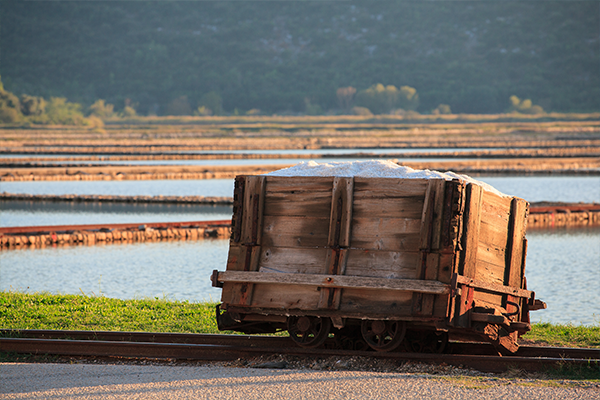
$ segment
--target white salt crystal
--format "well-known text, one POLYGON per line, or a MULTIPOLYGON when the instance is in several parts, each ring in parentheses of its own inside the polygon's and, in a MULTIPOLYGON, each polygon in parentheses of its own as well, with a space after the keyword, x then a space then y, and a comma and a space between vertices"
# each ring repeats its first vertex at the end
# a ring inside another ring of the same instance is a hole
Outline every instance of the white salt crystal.
POLYGON ((484 190, 495 193, 500 196, 507 196, 486 183, 474 179, 466 175, 457 174, 450 171, 446 172, 442 172, 426 170, 416 170, 409 167, 399 165, 392 161, 371 160, 367 161, 319 163, 312 161, 302 162, 294 166, 264 174, 270 176, 304 177, 310 176, 365 177, 416 179, 443 179, 448 180, 457 179, 464 182, 471 183, 481 186, 484 190))

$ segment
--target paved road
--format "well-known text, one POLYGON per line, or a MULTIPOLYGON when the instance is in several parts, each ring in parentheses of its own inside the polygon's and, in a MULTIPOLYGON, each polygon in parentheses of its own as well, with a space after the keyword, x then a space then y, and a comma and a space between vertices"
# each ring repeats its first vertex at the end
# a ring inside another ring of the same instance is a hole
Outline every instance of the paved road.
POLYGON ((424 399, 543 399, 600 399, 600 386, 595 383, 572 386, 565 383, 554 388, 543 381, 512 380, 484 377, 475 378, 447 377, 419 374, 342 371, 278 370, 208 366, 107 365, 81 364, 46 364, 0 363, 0 398, 7 399, 238 399, 246 400, 261 399, 424 399))

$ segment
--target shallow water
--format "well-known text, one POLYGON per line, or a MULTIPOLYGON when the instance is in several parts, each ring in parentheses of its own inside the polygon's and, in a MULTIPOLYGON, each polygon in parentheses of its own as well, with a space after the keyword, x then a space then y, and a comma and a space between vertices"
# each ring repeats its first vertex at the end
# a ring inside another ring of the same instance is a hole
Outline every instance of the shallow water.
MULTIPOLYGON (((233 190, 233 179, 218 179, 216 180, 159 180, 137 181, 44 181, 22 182, 0 182, 0 192, 31 194, 51 194, 55 195, 70 194, 132 195, 142 195, 187 196, 191 195, 208 196, 232 196, 233 190)), ((476 178, 492 185, 502 192, 523 198, 528 201, 600 202, 600 176, 481 176, 476 178)))
POLYGON ((527 233, 528 245, 526 267, 527 287, 536 292, 536 297, 546 302, 549 307, 545 310, 537 310, 531 314, 532 322, 544 322, 600 325, 600 226, 595 228, 561 229, 531 231, 527 233))
POLYGON ((225 269, 228 245, 228 240, 209 239, 197 241, 180 241, 49 248, 31 250, 27 249, 0 252, 0 290, 20 290, 30 292, 48 291, 52 293, 102 295, 107 297, 125 299, 163 297, 180 300, 201 301, 216 301, 220 299, 220 289, 212 288, 209 277, 213 269, 225 269))
POLYGON ((0 182, 0 192, 27 194, 42 194, 59 195, 66 194, 89 195, 115 195, 138 196, 218 196, 231 197, 233 193, 234 179, 214 179, 210 180, 153 180, 131 181, 42 181, 20 182, 0 182))
POLYGON ((4 201, 0 200, 0 227, 25 226, 92 224, 142 223, 161 222, 180 222, 214 220, 227 220, 232 218, 232 206, 226 206, 171 204, 149 204, 99 203, 40 202, 4 201))
MULTIPOLYGON (((219 301, 221 290, 212 287, 209 277, 214 269, 225 270, 228 247, 228 240, 206 240, 202 241, 142 243, 13 250, 0 252, 0 290, 47 291, 54 293, 84 293, 124 299, 150 297, 195 301, 219 301)), ((531 312, 532 322, 540 322, 584 324, 600 324, 600 291, 597 286, 600 279, 600 228, 584 229, 533 231, 528 234, 529 245, 526 272, 528 287, 536 292, 536 297, 548 303, 548 309, 531 312)))

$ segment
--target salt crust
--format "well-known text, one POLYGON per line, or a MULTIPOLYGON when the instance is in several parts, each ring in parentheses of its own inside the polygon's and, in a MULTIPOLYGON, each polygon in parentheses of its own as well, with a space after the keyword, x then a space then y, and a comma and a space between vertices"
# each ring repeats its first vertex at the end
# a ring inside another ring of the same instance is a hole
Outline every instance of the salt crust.
POLYGON ((416 170, 409 167, 399 165, 392 161, 371 160, 367 161, 339 162, 324 163, 320 164, 312 160, 311 161, 303 162, 291 167, 271 172, 263 175, 272 176, 301 177, 314 176, 356 177, 379 178, 425 179, 441 179, 450 180, 457 179, 463 182, 475 184, 482 187, 485 190, 496 194, 503 197, 511 197, 500 192, 488 184, 474 179, 466 175, 457 174, 450 171, 446 172, 442 172, 427 170, 416 170))

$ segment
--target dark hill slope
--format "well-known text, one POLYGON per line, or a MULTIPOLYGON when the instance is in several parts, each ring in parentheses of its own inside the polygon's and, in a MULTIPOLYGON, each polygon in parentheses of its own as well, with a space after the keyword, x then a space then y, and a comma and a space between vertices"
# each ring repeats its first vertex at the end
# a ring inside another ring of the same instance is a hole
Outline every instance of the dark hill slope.
POLYGON ((448 103, 455 112, 489 113, 505 111, 510 94, 522 97, 553 111, 598 111, 600 107, 600 1, 401 2, 397 1, 304 2, 272 1, 195 1, 125 2, 1 1, 0 70, 6 89, 18 94, 67 97, 88 105, 100 97, 121 107, 126 97, 139 104, 138 111, 144 114, 152 109, 165 110, 166 103, 185 94, 194 108, 203 94, 214 90, 222 96, 225 110, 258 108, 270 112, 305 109, 305 98, 327 109, 336 107, 335 89, 350 85, 362 90, 375 83, 412 86, 418 90, 422 102, 419 111, 426 112, 441 103, 448 103))

